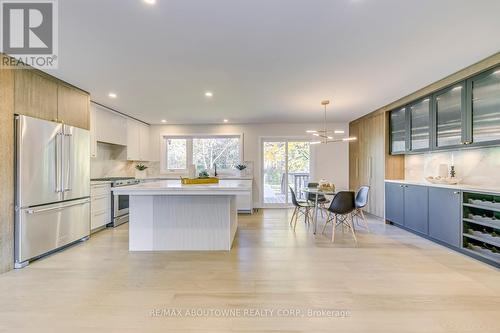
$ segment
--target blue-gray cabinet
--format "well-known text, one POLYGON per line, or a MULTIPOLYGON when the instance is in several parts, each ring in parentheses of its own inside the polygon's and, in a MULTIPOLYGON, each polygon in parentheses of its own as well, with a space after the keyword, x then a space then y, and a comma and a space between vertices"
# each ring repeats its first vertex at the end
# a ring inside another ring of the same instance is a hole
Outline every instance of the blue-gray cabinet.
POLYGON ((500 65, 472 77, 434 92, 430 95, 419 100, 412 101, 408 104, 391 111, 390 116, 390 154, 404 154, 447 149, 458 149, 468 146, 483 146, 500 145, 500 65))
POLYGON ((428 234, 428 186, 412 185, 403 185, 404 191, 404 227, 423 234, 428 234))
POLYGON ((404 225, 404 188, 402 184, 386 182, 385 185, 385 214, 386 220, 399 225, 404 225))
POLYGON ((460 246, 461 224, 460 216, 461 206, 461 192, 456 190, 443 188, 429 187, 429 236, 452 246, 458 247, 460 246))

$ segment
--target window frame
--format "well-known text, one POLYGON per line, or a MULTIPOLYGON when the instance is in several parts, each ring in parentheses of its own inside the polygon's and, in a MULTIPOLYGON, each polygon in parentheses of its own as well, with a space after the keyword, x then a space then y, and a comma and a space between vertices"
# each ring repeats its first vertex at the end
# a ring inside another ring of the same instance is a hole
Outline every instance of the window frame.
MULTIPOLYGON (((214 138, 214 139, 223 138, 237 138, 239 141, 239 148, 240 164, 244 159, 244 137, 243 133, 229 133, 225 134, 160 134, 160 174, 175 176, 187 176, 189 166, 193 164, 193 139, 214 138), (186 139, 186 169, 167 169, 167 163, 168 153, 166 139, 186 139)), ((221 175, 237 175, 237 169, 218 169, 217 172, 221 175)))

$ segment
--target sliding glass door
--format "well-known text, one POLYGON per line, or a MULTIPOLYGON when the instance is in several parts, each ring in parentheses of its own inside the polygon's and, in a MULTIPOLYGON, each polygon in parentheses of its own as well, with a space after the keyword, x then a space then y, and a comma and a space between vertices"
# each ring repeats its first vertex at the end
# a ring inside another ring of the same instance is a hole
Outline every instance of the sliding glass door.
POLYGON ((302 189, 307 186, 310 176, 310 146, 309 141, 285 139, 262 139, 262 197, 264 205, 270 207, 283 207, 291 205, 291 194, 290 187, 293 189, 299 199, 306 199, 302 189))

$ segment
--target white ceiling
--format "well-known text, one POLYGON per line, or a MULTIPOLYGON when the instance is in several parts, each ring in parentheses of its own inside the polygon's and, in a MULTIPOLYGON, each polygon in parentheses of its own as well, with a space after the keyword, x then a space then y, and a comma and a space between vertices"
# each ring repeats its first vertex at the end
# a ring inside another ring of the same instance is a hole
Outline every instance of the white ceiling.
POLYGON ((150 123, 159 123, 162 118, 172 123, 220 123, 225 117, 232 123, 322 121, 321 99, 333 99, 328 121, 347 121, 374 110, 500 50, 500 0, 192 0, 159 0, 152 7, 141 0, 60 0, 59 5, 59 69, 50 73, 91 92, 93 100, 150 123), (213 91, 214 97, 208 100, 204 95, 204 91, 213 91), (112 91, 119 96, 114 101, 107 96, 112 91))

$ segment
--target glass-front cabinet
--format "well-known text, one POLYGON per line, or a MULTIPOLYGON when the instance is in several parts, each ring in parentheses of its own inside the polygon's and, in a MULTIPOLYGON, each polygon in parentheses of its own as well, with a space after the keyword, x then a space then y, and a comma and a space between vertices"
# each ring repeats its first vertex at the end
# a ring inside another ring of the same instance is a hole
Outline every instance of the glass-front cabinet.
POLYGON ((391 141, 391 154, 398 154, 405 153, 406 149, 406 108, 402 108, 397 110, 392 111, 390 115, 391 141))
POLYGON ((433 150, 452 149, 468 146, 482 147, 483 146, 500 145, 500 65, 433 93, 429 96, 410 102, 407 106, 391 111, 390 116, 390 142, 391 154, 400 154, 433 150))
POLYGON ((490 71, 471 79, 468 85, 471 95, 471 112, 472 144, 476 145, 487 142, 500 142, 500 67, 490 71))
POLYGON ((465 121, 465 83, 459 83, 440 92, 436 93, 434 97, 435 128, 435 148, 447 148, 462 145, 464 141, 465 121))
POLYGON ((415 151, 428 150, 430 147, 430 131, 431 107, 430 98, 428 97, 409 106, 408 110, 410 117, 410 150, 415 151))

